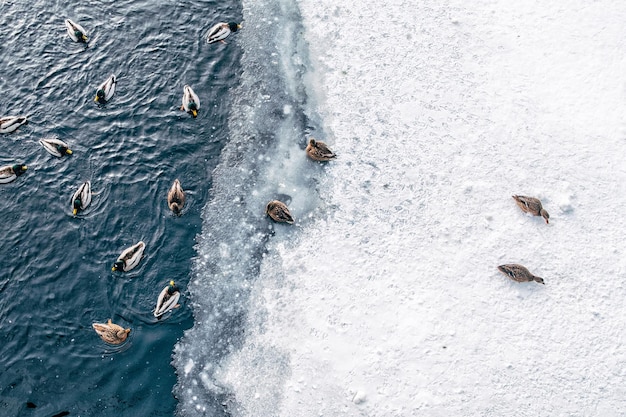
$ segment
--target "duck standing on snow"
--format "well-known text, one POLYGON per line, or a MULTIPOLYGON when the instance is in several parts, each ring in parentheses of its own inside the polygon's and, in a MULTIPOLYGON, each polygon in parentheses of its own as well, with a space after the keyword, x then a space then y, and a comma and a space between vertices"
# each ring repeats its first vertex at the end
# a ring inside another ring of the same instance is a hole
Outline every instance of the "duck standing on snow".
POLYGON ((91 185, 90 181, 85 181, 74 193, 71 199, 73 211, 73 215, 76 216, 78 212, 84 210, 88 207, 91 202, 92 196, 91 185))
POLYGON ((69 145, 63 141, 59 139, 53 138, 45 138, 38 141, 44 148, 48 152, 52 155, 59 158, 65 155, 71 155, 73 152, 69 149, 69 145))
POLYGON ((276 222, 282 222, 290 224, 294 224, 294 220, 287 206, 283 202, 276 200, 272 200, 267 204, 266 209, 266 213, 270 218, 276 222))
POLYGON ((549 215, 547 211, 543 209, 541 201, 539 199, 532 197, 514 195, 512 196, 515 200, 517 204, 525 213, 529 213, 535 216, 542 216, 545 220, 548 225, 549 221, 549 215))
POLYGON ((145 244, 142 240, 136 244, 124 250, 120 255, 117 260, 112 267, 112 271, 122 271, 126 272, 131 270, 136 267, 139 263, 143 255, 145 248, 145 244))
POLYGON ((23 174, 27 170, 27 166, 22 164, 15 164, 13 165, 9 165, 0 167, 0 184, 10 183, 23 174))
POLYGON ((171 280, 168 286, 165 287, 159 294, 155 310, 154 311, 154 317, 159 318, 164 314, 173 309, 181 306, 177 304, 180 297, 180 293, 178 288, 173 280, 171 280))
POLYGON ((65 21, 65 25, 67 29, 68 34, 74 42, 78 42, 87 43, 88 39, 87 37, 87 33, 83 27, 79 24, 75 22, 68 18, 65 21))
POLYGON ((535 281, 545 285, 543 278, 536 276, 530 272, 527 268, 521 265, 517 264, 506 264, 498 266, 498 270, 513 280, 517 282, 530 282, 535 281))
POLYGON ((200 108, 200 102, 199 98, 192 89, 189 85, 184 85, 184 92, 182 100, 182 104, 181 109, 190 114, 195 118, 197 115, 200 108))
POLYGON ((105 342, 110 344, 117 345, 123 343, 127 338, 131 330, 130 328, 124 329, 123 327, 113 323, 110 318, 107 323, 93 323, 92 326, 96 332, 105 342))
POLYGON ((231 33, 236 32, 241 29, 241 25, 234 22, 225 23, 221 22, 216 24, 207 32, 206 39, 207 43, 210 44, 220 41, 222 41, 229 36, 231 33))
POLYGON ((168 205, 174 214, 179 215, 184 205, 185 201, 185 194, 183 190, 179 180, 175 179, 168 193, 167 197, 168 205))
POLYGON ((0 133, 10 133, 14 131, 21 126, 28 123, 27 117, 7 116, 0 118, 0 133))
POLYGON ((336 158, 336 154, 331 151, 324 142, 318 141, 312 138, 311 138, 307 147, 306 148, 306 152, 308 156, 312 159, 316 161, 328 161, 336 158))
POLYGON ((101 104, 105 104, 107 102, 111 99, 115 92, 117 80, 115 75, 113 74, 99 86, 96 92, 96 97, 95 95, 94 101, 101 104))

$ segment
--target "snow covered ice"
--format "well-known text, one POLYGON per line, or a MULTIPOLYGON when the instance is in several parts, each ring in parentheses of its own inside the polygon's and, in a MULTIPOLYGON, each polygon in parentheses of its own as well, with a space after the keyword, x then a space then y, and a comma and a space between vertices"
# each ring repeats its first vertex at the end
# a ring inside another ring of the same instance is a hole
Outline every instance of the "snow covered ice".
POLYGON ((558 2, 372 0, 368 2, 317 0, 298 0, 313 63, 308 86, 317 103, 328 145, 340 156, 316 172, 321 203, 302 226, 278 228, 250 291, 244 344, 221 363, 214 377, 235 394, 234 416, 618 416, 626 414, 625 282, 624 217, 626 210, 626 62, 626 3, 614 0, 558 2), (512 282, 497 271, 498 264, 519 263, 545 279, 546 285, 512 282), (550 215, 550 224, 521 212, 511 197, 514 193, 540 198, 550 215))

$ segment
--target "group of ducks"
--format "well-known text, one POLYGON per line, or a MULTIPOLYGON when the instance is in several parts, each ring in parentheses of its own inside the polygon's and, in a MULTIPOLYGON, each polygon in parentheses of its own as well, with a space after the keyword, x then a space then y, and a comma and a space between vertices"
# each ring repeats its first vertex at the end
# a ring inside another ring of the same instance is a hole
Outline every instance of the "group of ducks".
MULTIPOLYGON (((159 319, 166 313, 179 306, 180 292, 173 279, 159 294, 153 315, 159 319)), ((105 323, 93 323, 92 327, 101 338, 107 343, 116 345, 125 342, 131 330, 116 324, 110 319, 105 323)), ((141 241, 122 251, 113 265, 112 271, 130 271, 138 265, 143 256, 146 245, 141 241)), ((90 205, 92 198, 91 181, 85 181, 73 194, 71 199, 72 211, 74 217, 90 205)), ((206 34, 207 43, 223 42, 232 33, 240 29, 241 25, 233 22, 227 23, 220 22, 212 27, 206 34)), ((174 214, 180 215, 185 204, 185 193, 179 180, 175 179, 167 195, 168 206, 174 214)), ((113 74, 97 87, 94 101, 99 104, 104 105, 112 98, 115 93, 117 82, 117 77, 113 74)), ((46 151, 56 157, 60 158, 73 153, 68 144, 57 138, 44 138, 39 141, 46 151)), ((196 117, 200 108, 200 101, 197 95, 190 86, 184 85, 181 109, 196 117)), ((0 167, 0 184, 10 183, 26 172, 28 166, 19 163, 0 167)), ((9 116, 0 118, 0 134, 11 133, 17 130, 20 126, 28 124, 28 117, 18 116, 9 116)), ((88 32, 78 23, 66 18, 65 25, 69 37, 75 42, 88 43, 88 32)))

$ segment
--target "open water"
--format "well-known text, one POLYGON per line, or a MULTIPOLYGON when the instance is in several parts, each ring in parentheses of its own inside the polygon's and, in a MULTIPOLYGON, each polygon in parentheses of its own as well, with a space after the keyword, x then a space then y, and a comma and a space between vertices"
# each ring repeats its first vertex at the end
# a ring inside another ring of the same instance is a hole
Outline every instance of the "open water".
POLYGON ((0 0, 0 115, 29 115, 30 124, 1 137, 0 166, 22 161, 29 170, 14 182, 0 186, 0 392, 0 416, 50 416, 67 411, 72 416, 173 416, 178 403, 172 392, 178 378, 171 362, 174 345, 194 323, 188 288, 196 252, 195 238, 202 233, 202 209, 209 200, 213 172, 228 138, 228 123, 233 89, 239 84, 241 49, 232 36, 226 44, 206 45, 203 35, 217 21, 242 20, 241 5, 235 1, 110 0, 81 2, 38 0, 29 2, 0 0), (159 322, 151 315, 158 294, 170 279, 175 279, 182 292, 182 306, 159 322), (129 273, 111 272, 111 266, 121 251, 141 239, 148 245, 140 266, 129 273), (109 320, 132 329, 128 340, 120 347, 107 346, 95 333, 90 324, 109 320), (75 218, 71 214, 70 196, 84 180, 90 180, 95 193, 91 206, 75 218), (171 215, 165 199, 173 179, 179 178, 188 196, 182 217, 171 215), (192 85, 203 105, 196 120, 179 110, 184 84, 192 85), (75 153, 60 160, 48 154, 37 140, 52 136, 67 141, 75 153), (116 95, 103 107, 94 103, 95 88, 113 72, 118 78, 116 95), (87 47, 73 42, 66 33, 64 19, 69 17, 87 29, 90 41, 87 47))

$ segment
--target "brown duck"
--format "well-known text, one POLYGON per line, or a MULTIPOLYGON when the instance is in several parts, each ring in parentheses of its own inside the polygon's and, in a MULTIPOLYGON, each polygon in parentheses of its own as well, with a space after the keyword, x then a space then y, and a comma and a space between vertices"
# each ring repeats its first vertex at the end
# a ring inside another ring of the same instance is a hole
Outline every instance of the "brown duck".
POLYGON ((498 266, 498 270, 513 280, 519 282, 530 282, 535 281, 545 285, 543 278, 536 276, 530 272, 527 268, 521 265, 517 264, 506 264, 498 266))
POLYGON ((529 213, 535 216, 541 216, 545 219, 546 223, 549 223, 549 215, 547 211, 543 209, 541 201, 539 199, 532 197, 514 195, 512 196, 515 200, 517 204, 525 213, 529 213))
POLYGON ((283 202, 276 200, 272 200, 267 204, 266 209, 266 213, 270 218, 276 222, 284 222, 289 224, 293 224, 294 220, 287 206, 283 202))
POLYGON ((130 328, 126 329, 116 324, 112 323, 110 318, 107 323, 93 323, 92 326, 98 335, 107 343, 116 345, 121 343, 125 341, 127 337, 131 330, 130 328))
POLYGON ((185 194, 183 190, 179 180, 175 179, 168 193, 167 197, 168 205, 172 212, 179 216, 185 203, 185 194))
POLYGON ((328 161, 336 158, 336 154, 331 151, 324 142, 318 141, 312 138, 311 138, 307 147, 306 148, 306 152, 309 157, 314 160, 319 161, 328 161))

